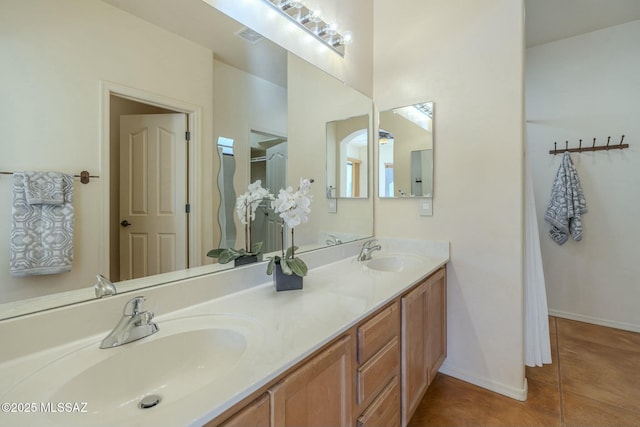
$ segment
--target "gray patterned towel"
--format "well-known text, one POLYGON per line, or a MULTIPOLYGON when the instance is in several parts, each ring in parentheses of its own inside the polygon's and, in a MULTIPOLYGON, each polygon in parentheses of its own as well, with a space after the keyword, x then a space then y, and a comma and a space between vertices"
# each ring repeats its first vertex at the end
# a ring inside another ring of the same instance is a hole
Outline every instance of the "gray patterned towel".
POLYGON ((10 239, 10 274, 15 277, 63 273, 71 270, 73 255, 74 216, 73 195, 73 176, 51 172, 46 173, 36 172, 15 172, 13 176, 13 193, 12 216, 10 239), (27 197, 27 192, 31 192, 31 199, 27 197), (36 183, 29 189, 29 183, 36 183), (39 201, 44 203, 32 203, 39 201))
POLYGON ((63 176, 61 173, 53 172, 31 172, 29 173, 23 173, 24 180, 23 180, 26 199, 27 203, 32 204, 46 204, 61 205, 64 203, 63 176))
POLYGON ((551 199, 545 214, 545 221, 551 225, 549 232, 549 236, 557 243, 561 245, 567 241, 569 234, 576 241, 582 240, 582 228, 581 215, 587 212, 586 202, 575 167, 568 152, 564 152, 562 161, 553 183, 551 194, 551 199))

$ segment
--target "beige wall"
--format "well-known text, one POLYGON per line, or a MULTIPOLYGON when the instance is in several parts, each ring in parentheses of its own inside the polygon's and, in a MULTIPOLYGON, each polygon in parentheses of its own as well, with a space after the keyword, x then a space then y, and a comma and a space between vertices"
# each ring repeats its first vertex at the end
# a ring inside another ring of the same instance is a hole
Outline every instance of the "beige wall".
POLYGON ((640 332, 640 299, 638 251, 640 200, 638 193, 640 186, 640 155, 638 149, 640 133, 640 83, 640 20, 527 49, 527 138, 533 178, 546 286, 550 312, 560 316, 640 332), (588 212, 583 217, 584 232, 582 241, 576 242, 571 239, 560 247, 547 236, 548 226, 543 219, 550 197, 552 184, 562 156, 549 155, 555 141, 560 149, 568 139, 570 147, 577 147, 579 139, 583 139, 583 146, 590 145, 595 137, 598 145, 606 145, 607 137, 611 136, 611 144, 618 144, 623 133, 631 148, 623 150, 571 153, 587 200, 588 212))
MULTIPOLYGON (((28 0, 3 3, 0 15, 0 56, 3 64, 0 70, 3 91, 0 107, 2 126, 0 170, 56 170, 69 173, 79 173, 82 169, 100 177, 85 186, 75 181, 75 251, 74 267, 70 273, 38 277, 15 279, 9 277, 6 261, 0 267, 0 302, 26 298, 46 293, 53 293, 93 285, 97 273, 109 274, 108 265, 103 265, 107 243, 101 240, 106 222, 109 170, 101 170, 102 145, 109 141, 101 141, 101 82, 106 81, 141 90, 201 108, 202 120, 199 129, 201 146, 195 148, 203 162, 198 166, 205 181, 211 182, 211 153, 213 81, 213 56, 211 51, 181 38, 97 0, 28 0)), ((1 175, 0 183, 0 241, 8 242, 11 207, 11 176, 1 175)), ((210 239, 211 225, 204 222, 202 230, 203 247, 210 239)), ((8 259, 8 243, 0 246, 0 261, 8 259)), ((212 198, 211 188, 203 187, 202 197, 206 202, 212 198)), ((202 218, 212 218, 210 208, 202 218)))
POLYGON ((521 0, 452 1, 446 0, 374 0, 374 102, 380 111, 424 101, 434 101, 436 110, 434 152, 435 185, 432 217, 419 217, 417 200, 375 199, 376 235, 451 241, 451 258, 448 272, 448 357, 442 368, 444 372, 512 397, 525 397, 523 343, 523 136, 523 5, 521 0))

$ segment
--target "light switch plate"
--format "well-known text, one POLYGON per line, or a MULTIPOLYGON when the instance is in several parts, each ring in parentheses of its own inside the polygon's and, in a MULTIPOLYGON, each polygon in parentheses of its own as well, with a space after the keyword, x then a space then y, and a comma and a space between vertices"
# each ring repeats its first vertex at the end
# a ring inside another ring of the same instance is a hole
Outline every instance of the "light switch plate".
POLYGON ((423 199, 419 200, 419 215, 422 216, 432 216, 433 214, 433 206, 432 199, 423 199))
POLYGON ((328 199, 328 213, 337 213, 337 199, 333 198, 335 199, 328 199))

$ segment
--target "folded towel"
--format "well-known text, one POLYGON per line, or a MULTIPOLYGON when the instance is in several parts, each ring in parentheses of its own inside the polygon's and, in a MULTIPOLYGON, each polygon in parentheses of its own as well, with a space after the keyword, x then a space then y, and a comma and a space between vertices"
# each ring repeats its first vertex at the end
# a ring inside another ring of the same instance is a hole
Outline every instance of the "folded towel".
POLYGON ((24 185, 26 200, 28 204, 46 204, 61 205, 64 203, 63 180, 63 174, 56 172, 22 172, 24 179, 24 185))
MULTIPOLYGON (((54 274, 71 271, 73 252, 74 214, 73 199, 73 175, 61 175, 63 204, 31 204, 27 199, 27 183, 38 173, 22 172, 15 172, 13 176, 13 193, 12 216, 10 239, 10 272, 12 276, 17 277, 32 275, 54 274)), ((55 196, 48 195, 43 200, 57 200, 55 196)), ((52 192, 44 191, 44 195, 52 192)))
POLYGON ((545 214, 545 221, 551 225, 549 232, 549 236, 557 243, 561 245, 567 241, 570 233, 575 242, 582 240, 582 226, 581 215, 587 212, 586 200, 581 187, 577 172, 568 152, 564 152, 562 161, 553 183, 551 194, 551 199, 545 214))

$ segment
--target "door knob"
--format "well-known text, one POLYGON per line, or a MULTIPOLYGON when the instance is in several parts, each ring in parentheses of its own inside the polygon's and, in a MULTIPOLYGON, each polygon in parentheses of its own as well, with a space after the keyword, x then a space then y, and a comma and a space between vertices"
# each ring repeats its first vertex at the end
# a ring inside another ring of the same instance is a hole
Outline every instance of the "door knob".
POLYGON ((120 225, 123 227, 127 227, 133 225, 126 220, 122 220, 124 221, 121 221, 120 225))

